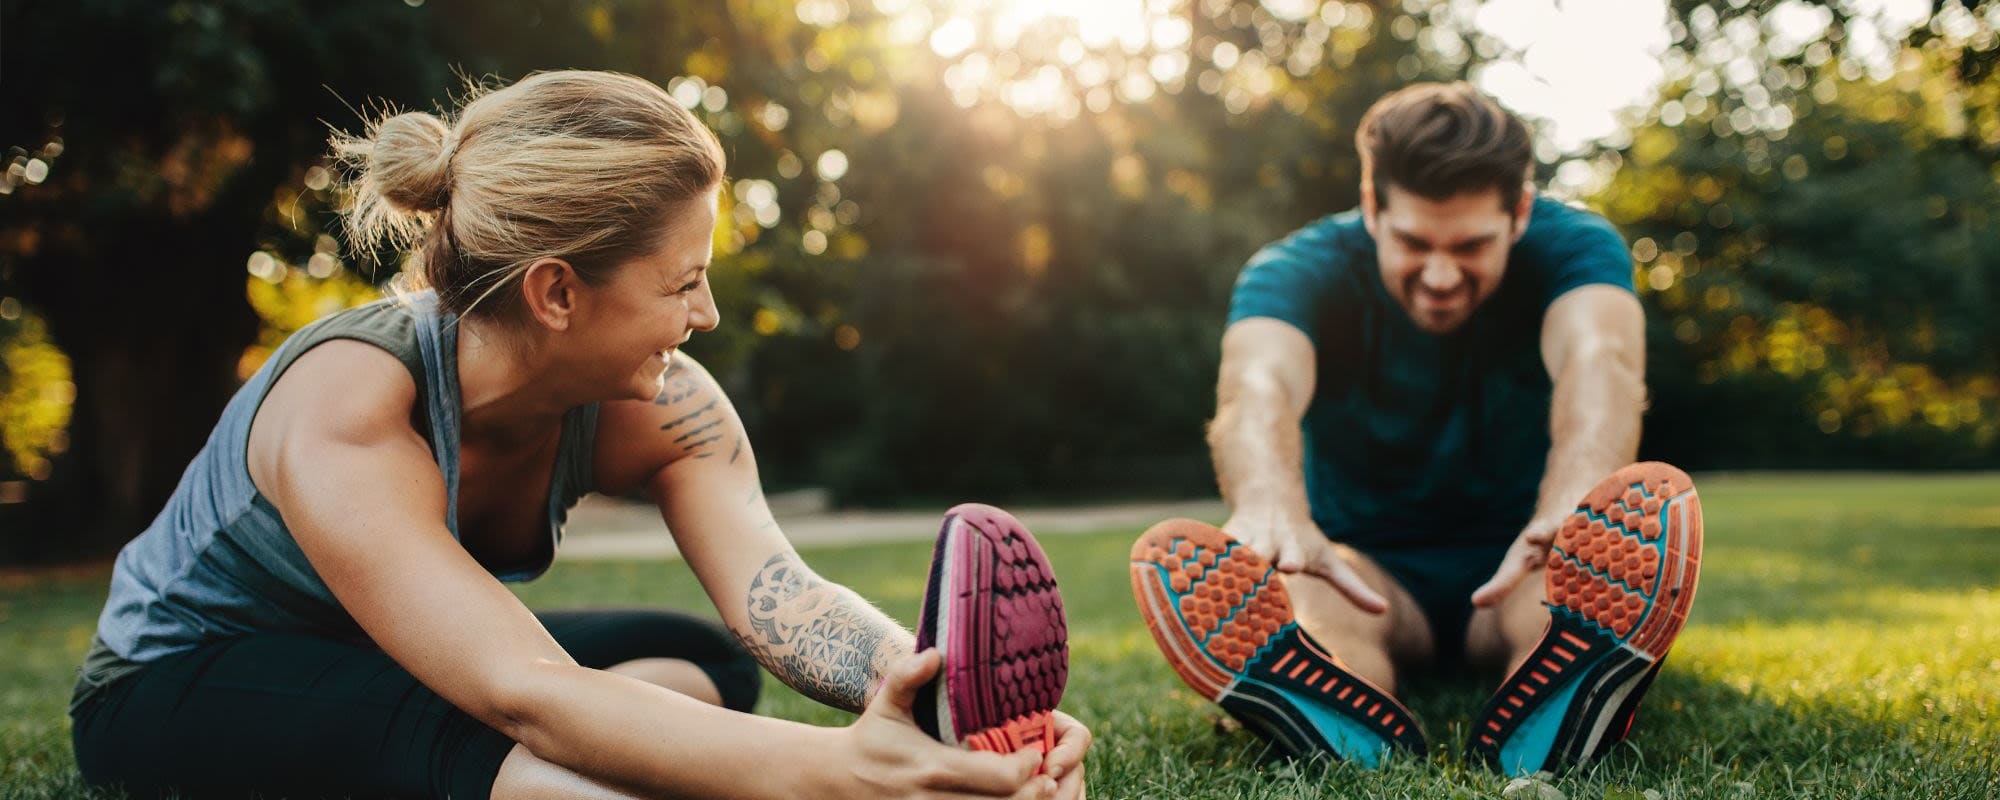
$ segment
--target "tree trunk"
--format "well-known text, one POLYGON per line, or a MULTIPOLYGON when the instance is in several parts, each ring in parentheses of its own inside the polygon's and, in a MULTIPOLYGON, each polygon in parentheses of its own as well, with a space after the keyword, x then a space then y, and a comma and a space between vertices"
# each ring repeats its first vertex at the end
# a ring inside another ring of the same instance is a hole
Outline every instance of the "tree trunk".
MULTIPOLYGON (((244 348, 254 341, 259 323, 244 294, 244 260, 255 246, 256 225, 219 214, 202 214, 183 220, 136 220, 117 226, 108 241, 97 241, 88 261, 74 256, 42 259, 25 269, 27 300, 47 318, 53 339, 71 358, 76 394, 70 430, 71 450, 55 462, 57 474, 45 491, 31 491, 26 507, 12 513, 37 530, 9 531, 10 560, 41 562, 106 555, 140 532, 161 509, 237 386, 236 366, 244 348)), ((225 202, 211 207, 236 211, 240 206, 225 202)))

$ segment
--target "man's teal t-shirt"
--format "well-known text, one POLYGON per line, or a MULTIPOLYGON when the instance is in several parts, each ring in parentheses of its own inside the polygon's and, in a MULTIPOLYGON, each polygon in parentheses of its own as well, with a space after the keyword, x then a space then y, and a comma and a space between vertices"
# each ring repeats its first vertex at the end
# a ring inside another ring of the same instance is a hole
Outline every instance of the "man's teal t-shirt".
POLYGON ((1291 324, 1308 336, 1316 348, 1317 386, 1302 423, 1305 482, 1314 520, 1330 538, 1363 548, 1500 543, 1511 541, 1532 515, 1550 444, 1549 421, 1552 386, 1539 350, 1543 312, 1556 297, 1583 285, 1602 283, 1633 289, 1633 268, 1624 238, 1601 216, 1545 198, 1535 199, 1526 233, 1511 249, 1499 286, 1457 331, 1441 336, 1419 330, 1383 286, 1374 243, 1357 209, 1323 218, 1262 249, 1250 259, 1235 285, 1228 321, 1267 316, 1291 324))

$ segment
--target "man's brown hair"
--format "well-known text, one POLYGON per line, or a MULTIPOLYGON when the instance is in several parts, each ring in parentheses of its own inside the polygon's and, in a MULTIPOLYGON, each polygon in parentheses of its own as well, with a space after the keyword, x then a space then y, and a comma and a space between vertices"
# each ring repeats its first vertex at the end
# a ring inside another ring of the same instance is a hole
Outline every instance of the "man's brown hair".
POLYGON ((1409 86, 1381 98, 1364 114, 1355 136, 1364 180, 1370 182, 1379 208, 1388 204, 1388 187, 1392 185, 1430 200, 1443 200, 1468 192, 1497 188, 1503 208, 1511 214, 1519 201, 1532 164, 1532 136, 1527 124, 1466 82, 1426 83, 1409 86))

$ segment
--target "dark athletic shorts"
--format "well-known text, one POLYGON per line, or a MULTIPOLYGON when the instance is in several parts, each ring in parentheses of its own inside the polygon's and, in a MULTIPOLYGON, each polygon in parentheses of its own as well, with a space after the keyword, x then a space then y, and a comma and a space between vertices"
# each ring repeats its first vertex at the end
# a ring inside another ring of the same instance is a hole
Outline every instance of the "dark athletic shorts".
POLYGON ((1470 600, 1471 593, 1492 576, 1512 542, 1510 537, 1500 543, 1411 545, 1407 546, 1349 545, 1371 559, 1412 595, 1430 626, 1434 645, 1433 669, 1442 674, 1467 672, 1466 632, 1474 610, 1470 600))
MULTIPOLYGON (((375 647, 300 634, 272 633, 229 639, 156 660, 96 691, 72 712, 75 754, 85 781, 97 785, 121 784, 136 798, 174 794, 182 798, 229 797, 488 798, 499 767, 515 743, 444 701, 375 647)), ((750 711, 761 687, 761 671, 718 623, 667 610, 549 612, 537 615, 554 638, 581 666, 601 669, 639 658, 674 658, 692 661, 712 679, 729 709, 750 711)))

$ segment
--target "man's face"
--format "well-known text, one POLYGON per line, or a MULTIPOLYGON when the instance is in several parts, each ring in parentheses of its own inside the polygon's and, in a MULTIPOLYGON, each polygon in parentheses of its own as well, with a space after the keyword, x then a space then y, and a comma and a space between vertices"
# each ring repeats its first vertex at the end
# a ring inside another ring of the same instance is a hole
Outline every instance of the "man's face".
POLYGON ((1462 326, 1476 308, 1496 291, 1504 272, 1510 247, 1525 230, 1532 198, 1525 190, 1516 209, 1503 206, 1498 189, 1491 188, 1460 194, 1444 200, 1430 200, 1390 184, 1385 198, 1377 198, 1364 186, 1364 220, 1377 245, 1379 266, 1385 287, 1420 329, 1433 334, 1446 334, 1462 326))

